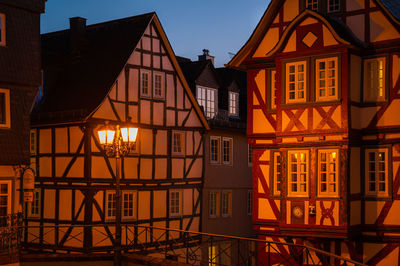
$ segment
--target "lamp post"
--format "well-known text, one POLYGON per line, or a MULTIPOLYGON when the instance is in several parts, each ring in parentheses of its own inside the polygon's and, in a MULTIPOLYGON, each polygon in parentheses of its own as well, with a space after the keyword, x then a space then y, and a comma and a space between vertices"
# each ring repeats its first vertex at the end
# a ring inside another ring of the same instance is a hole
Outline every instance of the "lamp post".
POLYGON ((116 184, 115 191, 116 189, 115 198, 116 205, 115 222, 115 234, 114 257, 114 265, 119 266, 121 265, 121 216, 122 206, 120 184, 120 159, 128 154, 131 149, 136 141, 137 134, 138 132, 138 128, 131 127, 128 125, 121 126, 117 125, 114 127, 110 126, 107 121, 105 126, 98 130, 99 141, 108 157, 116 157, 116 184))

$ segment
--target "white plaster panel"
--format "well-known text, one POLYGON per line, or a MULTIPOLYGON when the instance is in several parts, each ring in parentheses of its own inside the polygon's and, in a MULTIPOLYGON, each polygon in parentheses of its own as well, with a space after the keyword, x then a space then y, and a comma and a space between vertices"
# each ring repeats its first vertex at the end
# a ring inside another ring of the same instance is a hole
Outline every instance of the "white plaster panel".
POLYGON ((42 177, 52 177, 52 168, 51 157, 40 157, 39 160, 39 176, 42 177))
POLYGON ((171 110, 167 110, 167 126, 175 126, 175 111, 171 110))
POLYGON ((185 119, 189 113, 190 112, 184 111, 178 111, 178 126, 183 126, 183 123, 185 119))
POLYGON ((156 151, 155 151, 157 155, 166 155, 167 153, 167 131, 163 130, 159 130, 157 131, 156 140, 156 151))
POLYGON ((138 158, 134 157, 135 158, 129 157, 125 157, 124 159, 124 163, 125 179, 137 179, 137 174, 138 158))
POLYGON ((138 95, 139 77, 139 73, 138 69, 130 69, 129 72, 128 95, 128 100, 132 102, 137 102, 138 100, 138 95))
POLYGON ((193 196, 192 189, 184 189, 183 192, 183 215, 191 215, 193 211, 193 196))
POLYGON ((139 191, 138 194, 138 204, 139 208, 138 213, 138 218, 139 220, 150 219, 150 207, 149 209, 150 203, 150 191, 139 191))
POLYGON ((183 178, 184 164, 184 159, 172 159, 172 178, 179 179, 183 178))
POLYGON ((188 155, 192 155, 194 154, 193 143, 193 132, 188 132, 190 131, 186 132, 186 154, 188 155))
POLYGON ((70 190, 61 190, 59 191, 60 203, 62 203, 62 207, 60 208, 59 209, 59 219, 62 220, 72 220, 71 213, 72 192, 71 190, 70 190))
POLYGON ((125 94, 126 90, 125 75, 125 71, 122 71, 119 75, 117 79, 117 87, 118 91, 117 98, 118 101, 126 101, 126 96, 125 94))
POLYGON ((152 177, 152 159, 148 159, 142 158, 140 160, 140 179, 151 179, 152 177))
MULTIPOLYGON (((202 137, 200 133, 197 131, 194 132, 195 142, 195 151, 197 150, 199 145, 204 145, 201 142, 202 137)), ((199 153, 199 155, 203 155, 203 148, 200 148, 199 153)))
POLYGON ((163 56, 162 59, 162 67, 164 70, 168 70, 172 71, 174 70, 172 65, 168 57, 169 56, 163 56))
POLYGON ((158 125, 162 126, 164 123, 164 103, 162 102, 154 102, 153 105, 153 123, 154 125, 158 125))
POLYGON ((56 201, 55 194, 55 190, 53 189, 45 189, 44 192, 44 199, 43 197, 44 205, 44 209, 42 210, 43 214, 43 217, 46 219, 54 219, 55 217, 55 204, 54 204, 56 201))
POLYGON ((133 123, 137 123, 138 121, 138 106, 133 105, 129 105, 128 109, 130 118, 131 118, 131 122, 133 123))
MULTIPOLYGON (((187 176, 187 178, 201 178, 202 174, 203 159, 195 159, 195 162, 194 162, 190 171, 187 176)), ((190 163, 188 162, 192 160, 188 160, 187 163, 190 163)))
POLYGON ((139 136, 140 146, 140 150, 141 154, 145 154, 149 155, 152 154, 153 144, 153 133, 151 129, 140 129, 139 136))
POLYGON ((56 128, 55 131, 55 145, 56 153, 67 153, 68 151, 68 128, 64 128, 64 127, 62 128, 56 128))
POLYGON ((174 79, 173 75, 167 74, 166 75, 166 97, 167 107, 175 107, 175 90, 174 79))
POLYGON ((153 45, 153 52, 158 53, 160 52, 160 41, 157 39, 152 38, 154 39, 152 39, 153 45))
POLYGON ((153 192, 154 198, 153 203, 154 201, 153 216, 155 218, 162 218, 166 217, 166 207, 167 197, 166 199, 167 192, 164 190, 160 190, 162 191, 155 191, 153 192))
POLYGON ((152 57, 153 61, 153 68, 158 69, 160 69, 161 65, 161 57, 157 55, 153 55, 152 57))
POLYGON ((150 124, 150 101, 141 99, 143 100, 140 101, 140 122, 146 124, 150 124))
MULTIPOLYGON (((105 161, 104 157, 96 156, 92 156, 92 178, 111 178, 112 176, 110 173, 105 161)), ((115 159, 111 158, 109 158, 111 166, 114 172, 115 172, 115 159)))
POLYGON ((180 81, 178 79, 177 86, 177 97, 176 95, 177 101, 177 108, 182 109, 183 109, 184 100, 183 96, 184 97, 185 92, 183 87, 180 81))
POLYGON ((142 55, 143 59, 143 66, 150 67, 151 67, 151 56, 148 54, 144 54, 142 55))
POLYGON ((50 153, 52 152, 51 141, 51 129, 40 129, 39 132, 39 153, 50 153))
POLYGON ((143 37, 142 38, 142 49, 147 51, 151 51, 151 47, 150 38, 145 36, 143 37))
POLYGON ((55 158, 56 164, 56 177, 62 177, 63 173, 64 173, 67 166, 70 161, 71 161, 72 157, 57 157, 55 158))
POLYGON ((167 159, 155 159, 155 178, 158 179, 166 179, 167 175, 167 159))

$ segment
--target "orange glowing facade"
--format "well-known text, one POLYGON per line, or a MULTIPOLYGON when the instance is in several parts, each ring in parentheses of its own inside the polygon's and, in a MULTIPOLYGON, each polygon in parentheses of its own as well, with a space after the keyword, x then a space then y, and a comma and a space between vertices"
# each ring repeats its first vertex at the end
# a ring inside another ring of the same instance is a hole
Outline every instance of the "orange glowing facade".
MULTIPOLYGON (((249 142, 253 147, 253 223, 260 239, 308 244, 342 256, 374 265, 398 265, 400 241, 400 203, 399 199, 400 175, 400 80, 400 36, 399 9, 393 0, 273 0, 250 38, 228 65, 247 70, 248 106, 247 131, 249 142)), ((267 250, 259 253, 259 262, 266 261, 267 250)), ((292 252, 277 245, 280 252, 292 252)))

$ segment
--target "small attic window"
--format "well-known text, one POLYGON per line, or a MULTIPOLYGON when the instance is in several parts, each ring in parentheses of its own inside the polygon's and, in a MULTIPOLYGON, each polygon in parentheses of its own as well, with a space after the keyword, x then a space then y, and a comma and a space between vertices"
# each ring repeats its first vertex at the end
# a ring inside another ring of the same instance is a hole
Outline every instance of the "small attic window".
POLYGON ((306 0, 306 8, 314 11, 318 11, 318 0, 306 0))
POLYGON ((230 91, 229 94, 229 115, 232 116, 238 116, 239 114, 239 93, 230 91))
POLYGON ((326 0, 329 2, 327 3, 328 11, 329 13, 333 12, 337 12, 340 11, 340 0, 326 0))

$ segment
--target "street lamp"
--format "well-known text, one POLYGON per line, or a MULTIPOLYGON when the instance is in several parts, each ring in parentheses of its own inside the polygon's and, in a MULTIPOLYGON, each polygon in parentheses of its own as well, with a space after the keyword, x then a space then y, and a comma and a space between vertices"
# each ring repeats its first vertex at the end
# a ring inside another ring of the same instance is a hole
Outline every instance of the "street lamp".
POLYGON ((98 130, 98 135, 99 141, 108 157, 116 157, 116 192, 115 196, 116 204, 115 229, 114 261, 114 265, 119 266, 121 265, 121 204, 120 177, 120 161, 121 157, 126 156, 133 147, 137 137, 138 129, 130 126, 126 125, 121 126, 117 124, 115 127, 111 126, 106 122, 105 126, 104 126, 98 130))

